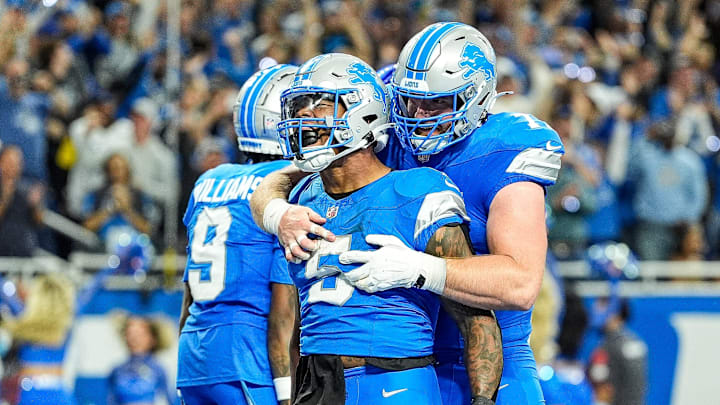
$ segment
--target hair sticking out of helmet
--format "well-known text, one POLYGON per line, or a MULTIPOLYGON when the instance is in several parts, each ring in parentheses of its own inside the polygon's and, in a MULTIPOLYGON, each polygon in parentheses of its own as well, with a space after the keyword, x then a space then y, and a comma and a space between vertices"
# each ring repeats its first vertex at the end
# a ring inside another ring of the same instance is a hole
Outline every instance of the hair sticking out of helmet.
POLYGON ((239 91, 233 110, 233 121, 238 141, 238 148, 244 152, 278 156, 282 154, 277 132, 277 126, 281 118, 280 94, 289 87, 298 68, 291 65, 275 65, 256 73, 248 79, 239 91))
POLYGON ((483 34, 473 27, 457 22, 441 22, 429 26, 412 38, 405 46, 401 52, 392 81, 393 99, 391 117, 396 126, 396 131, 405 146, 418 156, 434 154, 463 139, 482 123, 497 97, 496 88, 496 58, 493 48, 483 34), (444 108, 429 108, 443 103, 444 108))
POLYGON ((282 119, 278 126, 284 157, 292 160, 302 171, 315 172, 322 171, 333 162, 358 150, 374 145, 375 151, 381 150, 387 142, 388 116, 388 92, 381 79, 371 67, 356 57, 343 54, 327 54, 317 56, 308 61, 298 69, 291 87, 282 93, 282 119))

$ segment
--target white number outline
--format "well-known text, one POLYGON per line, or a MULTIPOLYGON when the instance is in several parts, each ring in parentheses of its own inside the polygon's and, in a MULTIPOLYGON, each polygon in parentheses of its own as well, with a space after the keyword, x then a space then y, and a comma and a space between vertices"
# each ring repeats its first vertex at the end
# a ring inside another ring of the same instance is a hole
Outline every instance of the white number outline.
POLYGON ((337 266, 329 265, 318 266, 320 258, 331 255, 338 255, 349 250, 351 246, 352 235, 341 235, 336 237, 335 242, 330 242, 320 239, 318 248, 307 262, 305 268, 305 278, 308 279, 316 278, 317 280, 310 288, 308 292, 308 303, 324 302, 339 306, 344 305, 353 295, 355 288, 347 281, 343 278, 337 276, 342 272, 337 266), (335 286, 331 288, 323 288, 324 281, 331 277, 335 277, 335 286))
POLYGON ((232 216, 228 207, 223 206, 214 208, 205 207, 198 217, 193 229, 193 238, 189 249, 190 260, 196 264, 210 264, 210 276, 208 281, 201 280, 201 269, 193 269, 188 272, 188 282, 194 301, 201 302, 214 300, 225 288, 225 283, 227 252, 226 242, 232 221, 232 216), (209 243, 205 243, 210 226, 215 226, 216 235, 209 243))

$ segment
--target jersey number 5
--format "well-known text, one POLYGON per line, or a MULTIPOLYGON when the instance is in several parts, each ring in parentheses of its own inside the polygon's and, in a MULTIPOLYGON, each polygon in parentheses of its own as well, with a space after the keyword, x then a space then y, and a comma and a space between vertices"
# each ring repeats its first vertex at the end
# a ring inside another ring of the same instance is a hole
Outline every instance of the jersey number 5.
POLYGON ((196 264, 210 264, 209 275, 209 280, 201 280, 201 269, 190 270, 188 276, 188 282, 194 301, 207 301, 215 299, 225 288, 226 262, 226 242, 232 219, 231 213, 227 207, 218 207, 216 208, 205 208, 199 216, 193 229, 193 237, 189 252, 191 260, 196 264), (216 234, 209 243, 205 243, 212 228, 216 234))
POLYGON ((316 278, 320 279, 310 287, 308 294, 308 302, 326 302, 334 305, 341 306, 351 297, 354 291, 354 287, 343 278, 337 276, 341 271, 338 267, 331 265, 327 265, 319 266, 319 262, 322 257, 332 255, 337 255, 350 250, 352 235, 342 235, 336 237, 335 242, 329 242, 321 240, 318 248, 307 262, 305 272, 306 279, 316 278))

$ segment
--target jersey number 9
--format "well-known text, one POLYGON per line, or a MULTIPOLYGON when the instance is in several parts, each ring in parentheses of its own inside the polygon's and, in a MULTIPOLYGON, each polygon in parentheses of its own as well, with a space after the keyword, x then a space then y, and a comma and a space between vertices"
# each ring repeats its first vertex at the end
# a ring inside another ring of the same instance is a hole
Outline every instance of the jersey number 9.
POLYGON ((232 219, 231 213, 227 207, 218 207, 216 208, 205 208, 200 214, 193 229, 193 236, 189 252, 191 260, 197 264, 210 264, 209 280, 201 280, 201 269, 190 270, 188 276, 188 282, 194 301, 209 301, 215 299, 225 288, 226 262, 226 242, 232 219), (209 232, 214 227, 215 235, 209 243, 205 243, 209 232))

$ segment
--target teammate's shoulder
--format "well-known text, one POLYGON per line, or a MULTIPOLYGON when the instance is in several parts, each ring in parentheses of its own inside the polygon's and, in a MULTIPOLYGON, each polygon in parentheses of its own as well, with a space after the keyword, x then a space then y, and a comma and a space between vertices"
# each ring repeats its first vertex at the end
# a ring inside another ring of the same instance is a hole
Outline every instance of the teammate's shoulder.
POLYGON ((270 173, 284 168, 290 165, 292 163, 287 160, 274 160, 272 161, 268 161, 260 163, 249 165, 252 169, 252 170, 260 175, 265 175, 270 173))
POLYGON ((459 189, 449 177, 444 173, 435 169, 427 167, 421 167, 391 172, 394 189, 400 195, 411 198, 418 197, 435 192, 448 191, 450 190, 459 193, 459 189))
POLYGON ((298 203, 302 197, 302 199, 311 198, 315 194, 324 190, 321 177, 320 177, 319 173, 313 173, 300 180, 291 191, 289 198, 289 202, 298 203))
POLYGON ((562 143, 556 131, 551 128, 547 123, 530 114, 520 113, 503 113, 489 115, 487 122, 478 129, 485 132, 483 135, 495 140, 494 144, 496 148, 519 149, 531 148, 541 148, 553 152, 563 153, 564 151, 562 143))

